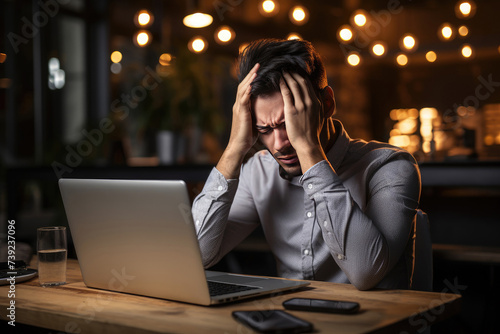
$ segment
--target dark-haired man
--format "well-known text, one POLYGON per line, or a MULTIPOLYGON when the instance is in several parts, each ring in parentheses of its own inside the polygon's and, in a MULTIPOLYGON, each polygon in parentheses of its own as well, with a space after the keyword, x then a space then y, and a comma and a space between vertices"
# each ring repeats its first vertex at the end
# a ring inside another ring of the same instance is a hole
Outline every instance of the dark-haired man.
POLYGON ((328 86, 325 69, 318 54, 309 42, 297 40, 268 40, 252 42, 239 58, 240 81, 233 109, 232 127, 229 142, 220 160, 209 176, 202 192, 195 200, 192 208, 205 267, 212 266, 261 224, 268 243, 276 259, 278 275, 289 278, 319 280, 353 284, 359 289, 380 288, 409 288, 412 269, 412 234, 420 193, 420 175, 415 160, 404 150, 382 143, 350 139, 340 122, 331 118, 335 110, 335 102, 332 88, 328 86), (243 165, 243 158, 258 139, 268 149, 257 153, 243 165))

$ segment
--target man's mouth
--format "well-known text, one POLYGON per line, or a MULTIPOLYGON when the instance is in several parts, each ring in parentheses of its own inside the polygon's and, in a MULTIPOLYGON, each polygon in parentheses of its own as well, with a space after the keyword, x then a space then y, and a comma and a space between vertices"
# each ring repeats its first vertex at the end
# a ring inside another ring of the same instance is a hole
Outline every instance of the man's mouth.
POLYGON ((287 165, 291 165, 295 164, 299 162, 298 156, 296 155, 287 155, 289 156, 284 156, 279 158, 280 161, 287 165))

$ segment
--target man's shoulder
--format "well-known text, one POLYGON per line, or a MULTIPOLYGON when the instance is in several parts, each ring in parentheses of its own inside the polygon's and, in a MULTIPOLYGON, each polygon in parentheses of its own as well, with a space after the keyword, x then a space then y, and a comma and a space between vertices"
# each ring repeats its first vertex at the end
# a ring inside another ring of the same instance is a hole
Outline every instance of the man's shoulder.
POLYGON ((379 162, 375 165, 379 165, 394 159, 398 159, 405 160, 412 164, 416 164, 415 158, 405 149, 380 141, 351 140, 348 151, 349 160, 354 160, 361 161, 359 160, 371 161, 370 165, 374 161, 379 162))

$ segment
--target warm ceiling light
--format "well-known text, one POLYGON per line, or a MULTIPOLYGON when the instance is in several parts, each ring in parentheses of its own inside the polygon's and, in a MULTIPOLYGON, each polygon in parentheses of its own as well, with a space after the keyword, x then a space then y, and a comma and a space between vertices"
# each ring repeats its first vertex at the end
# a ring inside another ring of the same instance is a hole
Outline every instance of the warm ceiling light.
POLYGON ((438 36, 441 40, 447 41, 452 40, 455 36, 455 32, 451 24, 447 23, 444 23, 439 27, 438 36))
POLYGON ((218 44, 228 44, 233 41, 235 37, 235 33, 233 29, 228 26, 221 26, 220 28, 216 30, 215 35, 215 39, 218 44))
POLYGON ((340 42, 349 42, 353 39, 354 35, 353 31, 351 27, 347 25, 344 25, 339 28, 337 32, 337 38, 338 38, 340 42))
POLYGON ((473 50, 471 46, 467 44, 465 44, 462 46, 461 53, 464 58, 469 58, 473 56, 473 50))
POLYGON ((354 16, 354 21, 356 25, 361 27, 365 25, 367 21, 367 20, 366 16, 363 14, 358 14, 354 16))
POLYGON ((309 16, 309 12, 308 11, 305 7, 301 6, 294 6, 290 11, 289 15, 291 22, 297 25, 301 25, 305 24, 308 20, 309 16))
POLYGON ((121 52, 117 51, 113 51, 110 57, 110 58, 113 63, 118 63, 122 60, 122 56, 121 52))
POLYGON ((198 36, 193 38, 189 41, 188 46, 189 50, 194 53, 201 53, 207 50, 208 44, 206 40, 202 37, 200 36, 198 36))
POLYGON ((470 15, 471 11, 471 7, 470 3, 466 2, 462 2, 464 3, 459 4, 459 9, 461 13, 465 16, 466 16, 470 15))
POLYGON ((287 37, 286 39, 289 40, 302 40, 302 38, 299 34, 295 33, 290 33, 287 37))
POLYGON ((435 62, 437 58, 437 54, 433 51, 428 51, 425 56, 427 61, 433 63, 431 62, 435 62))
POLYGON ((170 65, 173 58, 171 54, 167 53, 163 53, 159 58, 159 64, 163 66, 168 66, 170 65))
POLYGON ((264 0, 266 1, 262 1, 259 5, 259 10, 262 15, 267 16, 272 16, 278 13, 279 9, 278 3, 274 1, 270 0, 264 0))
POLYGON ((405 34, 400 41, 400 48, 403 50, 410 51, 414 51, 418 48, 417 47, 418 44, 416 39, 413 35, 409 34, 405 34))
POLYGON ((355 52, 353 52, 349 54, 347 58, 347 63, 352 66, 357 66, 360 64, 361 60, 360 55, 355 52))
POLYGON ((396 61, 398 65, 402 66, 406 66, 408 62, 408 57, 404 54, 398 54, 396 58, 396 61))
POLYGON ((4 53, 0 53, 0 63, 4 63, 7 57, 8 56, 4 53))
POLYGON ((474 1, 458 1, 455 7, 455 13, 458 18, 468 19, 474 16, 476 9, 476 5, 474 1))
POLYGON ((368 20, 368 14, 365 10, 359 9, 360 10, 356 10, 351 16, 351 21, 350 19, 351 24, 361 27, 365 26, 368 20))
POLYGON ((458 32, 460 36, 464 37, 468 35, 469 31, 468 27, 464 25, 463 25, 458 28, 458 32))
POLYGON ((152 14, 149 11, 145 10, 141 10, 135 14, 134 21, 136 25, 136 26, 144 28, 149 26, 153 23, 154 19, 152 14))
POLYGON ((188 27, 193 28, 202 28, 210 25, 213 21, 213 19, 211 15, 199 12, 188 15, 183 18, 183 24, 188 27))
POLYGON ((136 33, 134 37, 134 43, 139 46, 142 47, 146 46, 151 43, 152 37, 149 31, 143 30, 141 30, 136 33))
POLYGON ((373 44, 370 50, 373 55, 379 57, 383 56, 386 52, 386 48, 385 43, 381 42, 375 42, 377 43, 373 44))

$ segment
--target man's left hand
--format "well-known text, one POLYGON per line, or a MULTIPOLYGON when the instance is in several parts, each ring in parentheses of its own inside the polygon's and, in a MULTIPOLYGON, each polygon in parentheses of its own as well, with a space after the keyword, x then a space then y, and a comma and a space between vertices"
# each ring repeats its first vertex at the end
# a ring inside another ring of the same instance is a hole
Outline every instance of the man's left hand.
POLYGON ((296 151, 300 162, 303 173, 318 162, 325 159, 325 155, 322 148, 320 140, 320 135, 324 120, 322 116, 321 104, 315 93, 310 81, 296 73, 285 73, 280 83, 280 88, 284 103, 285 124, 287 132, 288 138, 296 151))

